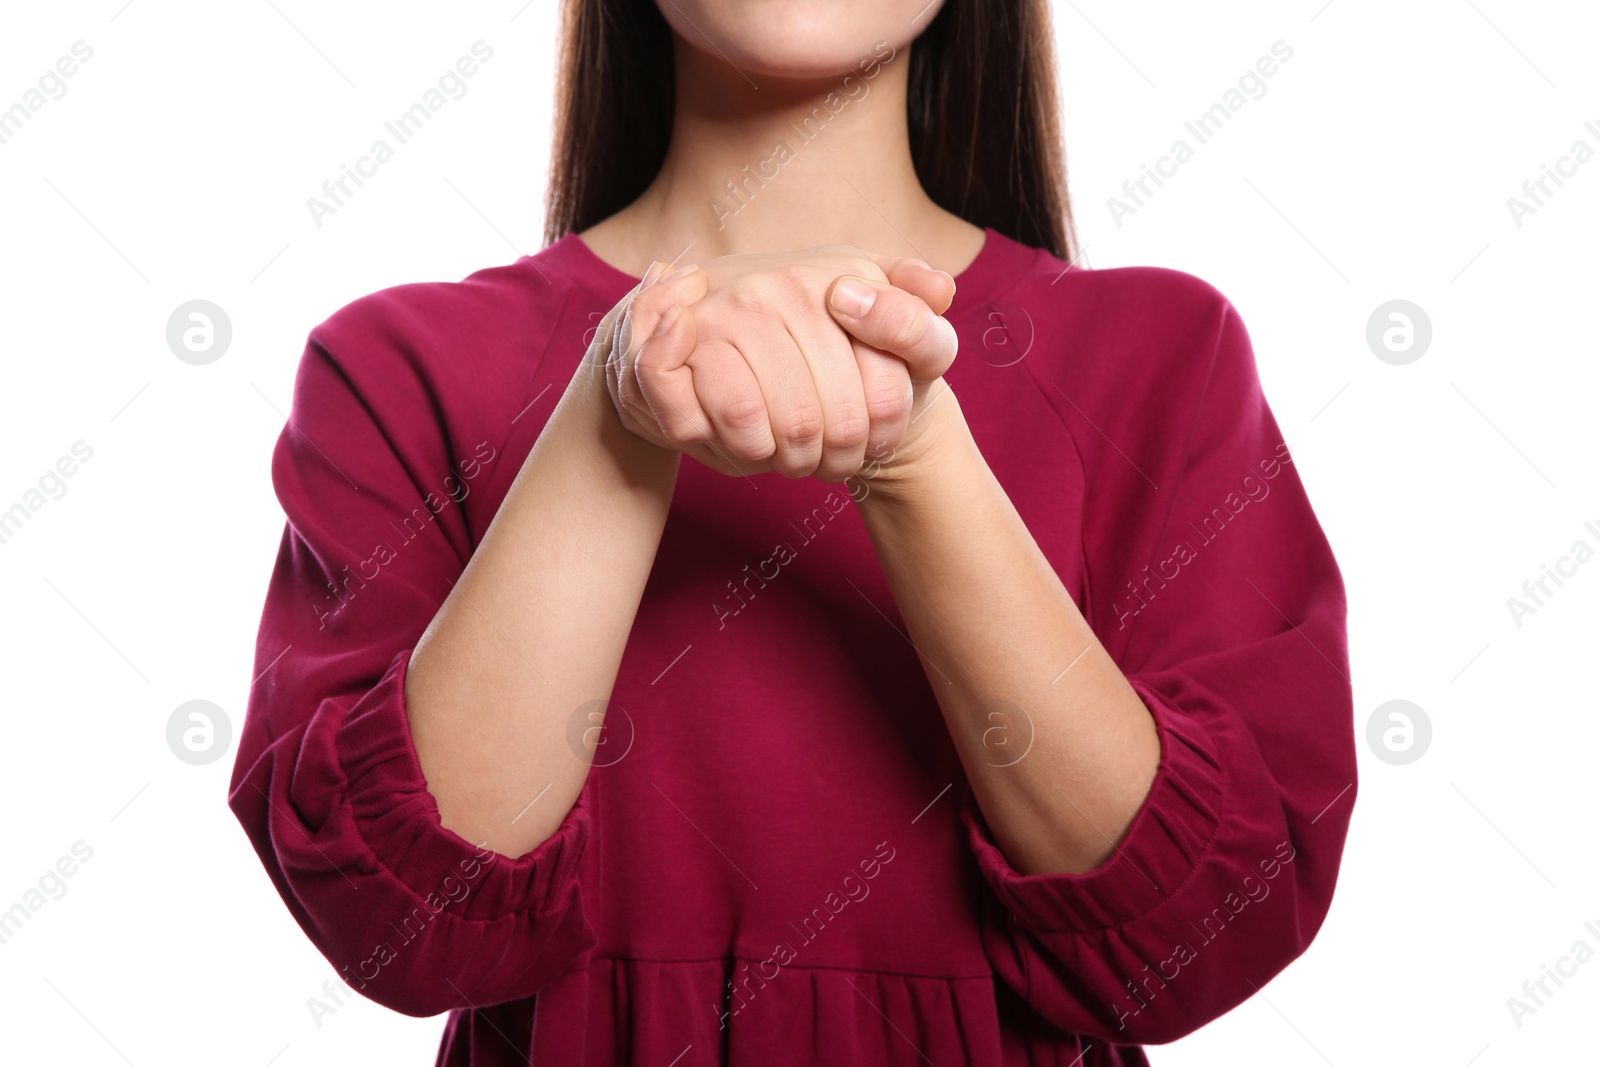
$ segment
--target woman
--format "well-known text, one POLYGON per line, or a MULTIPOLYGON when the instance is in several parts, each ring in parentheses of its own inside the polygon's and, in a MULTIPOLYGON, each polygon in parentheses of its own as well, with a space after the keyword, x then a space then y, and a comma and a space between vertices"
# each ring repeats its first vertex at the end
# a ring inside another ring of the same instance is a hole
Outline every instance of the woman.
POLYGON ((355 990, 408 1015, 451 1011, 439 1064, 1144 1064, 1138 1045, 1174 1040, 1239 1003, 1307 948, 1330 904, 1356 778, 1341 578, 1262 393, 1240 316, 1212 287, 1177 271, 1074 268, 1055 121, 1047 12, 1035 0, 768 0, 570 0, 547 249, 456 283, 401 286, 355 301, 312 331, 273 473, 289 521, 263 613, 255 681, 230 801, 299 924, 355 990))

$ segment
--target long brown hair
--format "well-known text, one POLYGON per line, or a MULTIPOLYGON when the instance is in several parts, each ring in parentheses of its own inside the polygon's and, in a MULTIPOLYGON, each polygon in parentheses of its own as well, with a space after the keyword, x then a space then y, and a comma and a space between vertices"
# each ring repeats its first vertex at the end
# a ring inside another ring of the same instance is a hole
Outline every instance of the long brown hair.
MULTIPOLYGON (((1060 136, 1051 25, 1047 0, 948 0, 911 48, 907 106, 910 143, 918 179, 935 203, 972 223, 1070 259, 1077 251, 1060 136)), ((673 121, 674 71, 671 31, 652 0, 565 0, 545 234, 546 242, 589 227, 621 209, 642 194, 665 161, 673 121)))

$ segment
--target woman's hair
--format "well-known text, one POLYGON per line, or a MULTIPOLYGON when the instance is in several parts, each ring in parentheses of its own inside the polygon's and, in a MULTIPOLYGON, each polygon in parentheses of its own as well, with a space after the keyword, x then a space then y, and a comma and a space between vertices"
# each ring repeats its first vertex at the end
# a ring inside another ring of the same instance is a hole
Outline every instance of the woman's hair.
MULTIPOLYGON (((971 222, 1069 259, 1077 252, 1060 135, 1048 0, 949 0, 911 47, 907 97, 910 144, 919 181, 936 204, 971 222)), ((547 242, 589 227, 622 209, 644 192, 665 160, 673 122, 674 70, 671 30, 651 0, 565 0, 545 234, 547 242)))

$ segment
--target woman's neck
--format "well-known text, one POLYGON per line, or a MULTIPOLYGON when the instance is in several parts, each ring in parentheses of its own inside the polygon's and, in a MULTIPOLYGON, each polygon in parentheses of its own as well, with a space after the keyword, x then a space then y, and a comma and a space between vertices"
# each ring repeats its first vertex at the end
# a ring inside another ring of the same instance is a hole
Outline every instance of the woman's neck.
POLYGON ((780 251, 842 242, 887 255, 915 256, 955 275, 968 265, 982 246, 984 231, 937 206, 922 189, 913 165, 905 110, 910 49, 863 54, 864 67, 846 76, 799 82, 740 72, 727 61, 675 40, 676 86, 674 128, 667 156, 655 180, 634 203, 579 235, 597 255, 631 274, 642 274, 651 260, 690 262, 727 254, 780 251))

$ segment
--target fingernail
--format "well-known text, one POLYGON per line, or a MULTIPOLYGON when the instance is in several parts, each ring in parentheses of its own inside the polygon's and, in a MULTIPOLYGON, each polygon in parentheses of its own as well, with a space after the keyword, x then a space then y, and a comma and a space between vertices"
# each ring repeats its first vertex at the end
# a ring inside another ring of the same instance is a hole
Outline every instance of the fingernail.
POLYGON ((911 258, 908 262, 923 269, 933 269, 929 263, 924 260, 916 258, 911 258))
POLYGON ((689 264, 675 270, 662 279, 664 284, 673 282, 699 269, 697 264, 689 264))
POLYGON ((646 288, 653 284, 659 277, 666 265, 657 261, 652 260, 650 266, 644 275, 641 281, 641 288, 646 288))
POLYGON ((682 304, 673 304, 666 312, 658 323, 654 331, 654 336, 661 337, 668 333, 678 319, 682 311, 682 304))
POLYGON ((848 279, 837 284, 834 288, 831 299, 832 306, 841 313, 851 317, 860 317, 866 314, 874 304, 877 295, 874 289, 862 282, 848 279))

